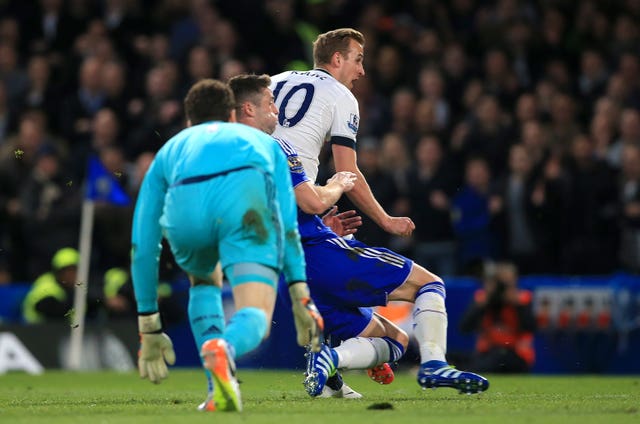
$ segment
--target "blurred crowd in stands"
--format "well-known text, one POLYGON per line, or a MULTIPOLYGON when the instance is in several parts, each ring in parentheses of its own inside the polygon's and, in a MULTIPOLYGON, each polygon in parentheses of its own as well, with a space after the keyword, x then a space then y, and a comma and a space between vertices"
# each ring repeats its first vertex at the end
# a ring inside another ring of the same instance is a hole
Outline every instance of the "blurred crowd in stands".
MULTIPOLYGON (((287 69, 312 68, 311 45, 317 33, 349 25, 365 34, 365 77, 356 82, 354 92, 360 103, 359 163, 380 203, 392 214, 411 216, 417 227, 410 240, 389 237, 367 220, 357 236, 368 244, 390 246, 441 275, 473 275, 485 259, 513 261, 521 274, 599 274, 640 271, 640 0, 581 1, 557 0, 261 0, 208 1, 204 0, 0 0, 0 282, 31 282, 50 267, 51 256, 62 247, 78 245, 84 174, 89 156, 96 154, 133 198, 154 153, 185 124, 181 100, 192 83, 207 76, 223 80, 242 72, 274 74, 287 69)), ((96 210, 91 270, 98 276, 113 267, 128 267, 132 208, 99 203, 96 210)), ((169 279, 176 271, 168 254, 164 271, 169 279)), ((320 184, 332 173, 327 167, 320 172, 320 184)))

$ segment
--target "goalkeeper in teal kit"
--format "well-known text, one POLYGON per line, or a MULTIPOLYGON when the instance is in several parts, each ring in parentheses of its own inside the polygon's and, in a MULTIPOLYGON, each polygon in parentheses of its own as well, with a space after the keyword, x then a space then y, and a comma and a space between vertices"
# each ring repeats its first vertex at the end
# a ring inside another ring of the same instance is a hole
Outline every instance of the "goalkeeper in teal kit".
POLYGON ((158 270, 162 236, 167 239, 177 263, 188 275, 191 282, 188 311, 191 326, 209 381, 209 395, 199 408, 205 410, 241 411, 242 403, 235 372, 234 359, 256 348, 268 334, 275 301, 279 273, 283 272, 288 282, 299 345, 311 344, 318 352, 323 321, 309 296, 306 280, 304 257, 297 228, 296 207, 286 158, 277 143, 263 132, 235 123, 235 100, 229 86, 219 81, 208 79, 194 84, 184 100, 188 127, 168 141, 158 152, 143 181, 135 209, 132 233, 132 275, 138 310, 141 341, 138 364, 141 377, 157 383, 168 375, 166 363, 174 364, 175 356, 170 339, 162 330, 157 301, 158 270), (221 301, 221 275, 215 264, 219 262, 232 288, 236 311, 226 324, 221 301))

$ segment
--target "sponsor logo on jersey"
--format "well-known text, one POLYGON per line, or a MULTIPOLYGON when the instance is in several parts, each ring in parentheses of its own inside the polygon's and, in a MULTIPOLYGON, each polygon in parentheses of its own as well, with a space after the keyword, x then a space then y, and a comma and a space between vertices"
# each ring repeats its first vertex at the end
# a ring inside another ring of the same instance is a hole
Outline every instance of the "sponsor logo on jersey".
POLYGON ((303 166, 298 156, 288 156, 287 159, 288 159, 288 163, 290 170, 290 172, 297 173, 302 173, 303 171, 303 166))
POLYGON ((354 114, 352 114, 351 113, 349 122, 347 124, 350 129, 355 133, 357 133, 359 124, 359 119, 358 115, 354 114))

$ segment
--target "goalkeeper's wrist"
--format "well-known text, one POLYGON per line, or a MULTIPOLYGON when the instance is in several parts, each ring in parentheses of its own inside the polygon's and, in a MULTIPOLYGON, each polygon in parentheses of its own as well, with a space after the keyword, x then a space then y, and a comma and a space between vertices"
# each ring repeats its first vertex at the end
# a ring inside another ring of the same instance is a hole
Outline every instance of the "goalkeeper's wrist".
POLYGON ((308 298, 310 298, 310 292, 307 283, 303 281, 295 281, 289 285, 289 293, 291 298, 297 300, 308 298))
POLYGON ((157 333, 162 333, 162 325, 159 312, 155 312, 148 314, 138 314, 138 324, 139 332, 144 334, 157 333))

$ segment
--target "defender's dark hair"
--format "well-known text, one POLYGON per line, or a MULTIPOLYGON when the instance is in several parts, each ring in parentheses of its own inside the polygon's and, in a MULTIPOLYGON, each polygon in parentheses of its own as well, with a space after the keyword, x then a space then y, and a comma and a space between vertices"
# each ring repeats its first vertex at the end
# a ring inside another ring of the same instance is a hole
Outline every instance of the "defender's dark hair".
POLYGON ((236 108, 239 109, 244 102, 248 101, 254 104, 258 104, 261 98, 262 91, 270 86, 271 82, 270 76, 266 74, 259 75, 253 74, 242 74, 230 78, 228 83, 236 99, 236 108))

